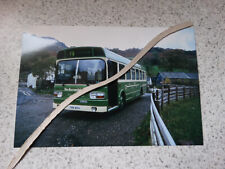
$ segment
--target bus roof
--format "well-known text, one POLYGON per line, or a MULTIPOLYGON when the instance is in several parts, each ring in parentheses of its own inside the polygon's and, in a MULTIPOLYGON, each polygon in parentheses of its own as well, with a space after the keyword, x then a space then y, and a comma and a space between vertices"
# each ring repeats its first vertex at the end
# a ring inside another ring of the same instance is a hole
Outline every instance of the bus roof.
MULTIPOLYGON (((90 56, 95 57, 99 56, 101 57, 105 57, 124 64, 129 64, 131 60, 128 59, 109 50, 105 48, 99 47, 72 47, 65 49, 58 52, 57 59, 71 58, 80 57, 90 56)), ((141 69, 142 69, 142 66, 138 64, 135 64, 135 67, 141 69)))
MULTIPOLYGON (((129 64, 131 60, 130 60, 126 58, 111 51, 105 48, 103 48, 104 52, 106 57, 113 60, 126 64, 129 64)), ((141 65, 137 64, 135 64, 135 68, 136 67, 141 69, 142 68, 141 65)))

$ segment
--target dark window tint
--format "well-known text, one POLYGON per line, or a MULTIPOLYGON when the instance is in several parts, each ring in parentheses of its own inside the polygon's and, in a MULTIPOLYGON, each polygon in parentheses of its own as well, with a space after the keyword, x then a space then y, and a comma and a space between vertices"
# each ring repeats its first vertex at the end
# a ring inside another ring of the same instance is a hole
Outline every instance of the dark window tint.
POLYGON ((84 57, 93 56, 92 52, 92 48, 78 48, 80 49, 75 49, 76 58, 77 57, 84 57))
POLYGON ((100 56, 105 56, 103 49, 99 47, 77 47, 79 48, 74 48, 68 49, 61 51, 59 51, 57 55, 57 59, 70 58, 79 57, 83 57, 100 56))
POLYGON ((131 79, 131 70, 128 70, 126 74, 126 79, 129 80, 131 79))
POLYGON ((93 84, 97 83, 106 79, 106 68, 105 61, 104 61, 100 59, 86 59, 82 60, 73 60, 59 61, 57 65, 56 74, 56 83, 61 84, 93 84))
POLYGON ((62 59, 66 56, 64 56, 64 51, 59 51, 57 55, 57 59, 62 59))
POLYGON ((108 62, 108 78, 109 78, 116 74, 117 72, 117 63, 112 61, 108 60, 107 64, 108 62))
POLYGON ((105 80, 106 76, 106 69, 105 62, 103 60, 99 59, 92 59, 88 60, 79 60, 79 66, 77 72, 76 79, 76 83, 79 84, 93 84, 98 83, 104 80, 105 80))
POLYGON ((136 69, 136 80, 139 80, 139 70, 136 69))
POLYGON ((105 56, 104 52, 102 48, 94 48, 94 56, 105 56))
POLYGON ((135 70, 133 69, 131 69, 132 73, 132 80, 135 80, 135 70))
POLYGON ((70 60, 66 61, 62 61, 58 62, 56 72, 56 83, 73 84, 75 83, 74 76, 75 76, 75 72, 77 64, 77 60, 70 60))
MULTIPOLYGON (((124 65, 119 64, 119 71, 121 71, 124 67, 124 65)), ((124 75, 119 78, 121 79, 125 79, 125 73, 124 75)))

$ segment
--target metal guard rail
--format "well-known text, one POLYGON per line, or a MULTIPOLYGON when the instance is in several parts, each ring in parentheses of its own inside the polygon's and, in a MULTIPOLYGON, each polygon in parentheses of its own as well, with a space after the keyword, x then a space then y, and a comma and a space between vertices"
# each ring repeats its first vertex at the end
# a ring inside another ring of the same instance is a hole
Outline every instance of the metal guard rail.
POLYGON ((151 100, 150 107, 151 118, 150 123, 150 130, 152 145, 169 145, 174 146, 176 145, 172 137, 164 123, 160 116, 158 111, 154 103, 153 97, 151 92, 150 96, 151 100))

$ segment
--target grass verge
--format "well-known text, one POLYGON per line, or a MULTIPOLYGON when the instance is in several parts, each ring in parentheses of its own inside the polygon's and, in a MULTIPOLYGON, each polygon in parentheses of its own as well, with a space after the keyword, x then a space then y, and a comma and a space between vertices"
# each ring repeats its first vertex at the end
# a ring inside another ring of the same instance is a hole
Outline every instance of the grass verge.
POLYGON ((134 134, 135 140, 134 145, 151 145, 150 132, 150 112, 148 112, 141 124, 135 129, 134 134))
POLYGON ((173 138, 177 145, 202 145, 203 143, 202 129, 201 112, 200 103, 200 99, 198 96, 197 98, 193 98, 187 99, 169 104, 164 107, 162 113, 161 111, 161 116, 164 122, 171 134, 173 138))
MULTIPOLYGON (((201 115, 200 100, 199 96, 195 98, 187 99, 181 101, 173 102, 169 105, 166 105, 161 113, 161 116, 163 120, 174 140, 177 145, 203 145, 202 126, 201 115)), ((141 126, 138 126, 134 132, 135 141, 134 145, 151 145, 150 132, 149 134, 150 117, 150 113, 148 113, 140 125, 141 126)))

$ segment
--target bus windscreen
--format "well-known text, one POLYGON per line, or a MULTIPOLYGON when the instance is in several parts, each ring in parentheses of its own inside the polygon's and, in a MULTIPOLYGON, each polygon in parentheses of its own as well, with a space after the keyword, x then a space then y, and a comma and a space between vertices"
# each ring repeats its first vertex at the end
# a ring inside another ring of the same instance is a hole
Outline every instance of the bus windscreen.
POLYGON ((83 59, 79 60, 67 60, 59 61, 56 68, 56 83, 59 84, 95 84, 100 82, 106 79, 106 65, 104 60, 100 59, 83 59))

